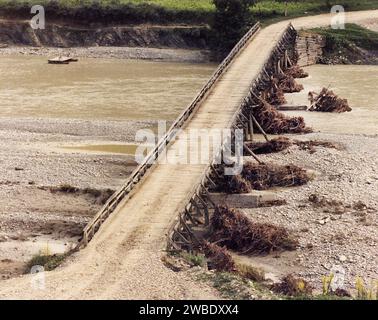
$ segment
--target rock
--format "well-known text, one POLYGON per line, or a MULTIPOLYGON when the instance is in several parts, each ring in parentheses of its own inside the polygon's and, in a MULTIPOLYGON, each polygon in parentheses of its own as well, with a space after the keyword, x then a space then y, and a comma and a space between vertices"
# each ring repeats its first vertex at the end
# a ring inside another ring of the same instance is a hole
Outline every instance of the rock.
POLYGON ((321 265, 327 270, 330 270, 331 269, 331 265, 327 263, 325 263, 321 265))
POLYGON ((324 225, 328 222, 332 220, 331 219, 330 217, 325 217, 317 221, 320 225, 324 225))
POLYGON ((346 262, 347 261, 347 257, 344 255, 340 255, 338 258, 340 262, 346 262))

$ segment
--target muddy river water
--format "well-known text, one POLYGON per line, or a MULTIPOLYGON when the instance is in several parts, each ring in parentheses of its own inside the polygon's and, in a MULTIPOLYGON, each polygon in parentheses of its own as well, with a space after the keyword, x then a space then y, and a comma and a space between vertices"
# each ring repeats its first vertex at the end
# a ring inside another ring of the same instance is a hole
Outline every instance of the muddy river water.
MULTIPOLYGON (((48 65, 46 58, 33 56, 17 56, 0 58, 0 117, 66 118, 91 120, 95 119, 108 120, 174 120, 193 98, 196 93, 209 78, 216 67, 214 64, 197 64, 105 59, 82 59, 78 62, 67 65, 48 65)), ((350 113, 336 114, 296 111, 286 112, 291 115, 303 115, 308 125, 323 132, 351 134, 355 133, 378 134, 378 66, 327 66, 317 65, 306 68, 311 77, 297 80, 305 85, 305 90, 300 93, 287 95, 288 104, 308 104, 307 93, 311 90, 319 92, 322 87, 328 87, 341 97, 348 99, 353 109, 350 113)), ((85 144, 76 146, 71 149, 91 152, 132 153, 134 146, 103 144, 89 146, 85 144)))
POLYGON ((133 120, 158 119, 171 120, 175 119, 184 107, 191 101, 195 94, 210 77, 216 66, 211 64, 198 64, 157 62, 130 60, 82 59, 78 62, 67 65, 49 65, 46 58, 33 56, 25 57, 0 57, 0 116, 15 117, 37 117, 91 119, 133 120))

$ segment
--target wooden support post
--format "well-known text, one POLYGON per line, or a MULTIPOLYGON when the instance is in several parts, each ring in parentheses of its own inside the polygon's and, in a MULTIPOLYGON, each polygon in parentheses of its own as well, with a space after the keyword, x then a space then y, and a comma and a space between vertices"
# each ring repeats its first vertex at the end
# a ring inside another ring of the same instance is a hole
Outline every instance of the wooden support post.
POLYGON ((249 137, 248 129, 248 125, 247 127, 244 127, 244 141, 248 141, 249 137))
POLYGON ((212 169, 214 174, 215 174, 218 179, 220 178, 220 176, 216 169, 214 165, 211 165, 211 169, 212 169))
POLYGON ((261 161, 256 155, 246 144, 245 142, 244 144, 244 149, 256 160, 259 164, 263 164, 265 163, 261 161))
POLYGON ((216 184, 215 183, 211 178, 209 174, 207 174, 206 177, 209 182, 215 187, 216 187, 216 184))
POLYGON ((205 194, 206 194, 208 201, 213 205, 214 209, 216 205, 215 204, 211 198, 211 197, 208 190, 205 188, 203 189, 205 194))
POLYGON ((281 68, 281 59, 279 59, 277 63, 277 73, 282 73, 283 75, 283 72, 281 68))
POLYGON ((289 69, 288 68, 288 52, 286 49, 285 51, 284 66, 285 70, 289 69))
POLYGON ((201 211, 198 205, 194 199, 193 197, 191 200, 191 202, 192 204, 196 210, 198 216, 199 216, 203 215, 201 213, 201 211))
POLYGON ((199 194, 198 192, 196 195, 200 202, 202 203, 204 211, 205 225, 206 226, 210 225, 209 224, 209 213, 207 203, 203 200, 199 194))
POLYGON ((254 132, 253 121, 250 113, 249 117, 249 121, 250 137, 250 141, 253 141, 254 139, 254 132))
POLYGON ((87 232, 84 232, 83 237, 83 242, 84 246, 87 246, 88 244, 88 236, 87 232))
POLYGON ((289 56, 287 56, 288 64, 289 67, 292 67, 293 65, 293 64, 289 56))
POLYGON ((260 131, 263 135, 266 141, 268 142, 270 141, 267 135, 263 129, 253 115, 251 115, 253 121, 259 129, 260 131))
POLYGON ((193 219, 193 218, 190 213, 186 208, 185 210, 185 216, 190 220, 193 225, 197 225, 197 221, 193 219))

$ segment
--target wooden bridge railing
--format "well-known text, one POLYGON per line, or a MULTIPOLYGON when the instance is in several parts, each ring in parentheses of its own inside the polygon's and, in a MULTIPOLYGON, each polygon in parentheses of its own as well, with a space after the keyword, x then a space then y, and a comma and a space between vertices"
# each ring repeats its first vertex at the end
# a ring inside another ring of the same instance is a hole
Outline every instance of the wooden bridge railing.
POLYGON ((78 249, 87 245, 104 222, 115 210, 120 203, 122 201, 126 198, 144 176, 164 149, 174 140, 177 133, 177 129, 180 129, 194 113, 202 101, 209 93, 215 84, 224 73, 227 68, 232 62, 238 54, 246 45, 250 40, 261 28, 259 21, 250 29, 236 45, 215 71, 212 76, 195 98, 191 103, 174 122, 166 134, 159 141, 146 157, 133 172, 122 187, 115 193, 85 227, 83 231, 82 238, 77 248, 78 249))

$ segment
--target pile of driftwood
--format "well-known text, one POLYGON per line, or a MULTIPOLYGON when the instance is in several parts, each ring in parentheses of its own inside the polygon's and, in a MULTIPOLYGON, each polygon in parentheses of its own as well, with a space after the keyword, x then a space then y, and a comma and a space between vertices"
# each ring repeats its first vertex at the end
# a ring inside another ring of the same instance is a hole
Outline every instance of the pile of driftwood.
POLYGON ((218 182, 218 192, 225 192, 231 194, 233 194, 248 193, 252 191, 252 188, 249 182, 245 180, 242 176, 238 175, 234 175, 228 176, 227 175, 222 179, 223 180, 218 182))
POLYGON ((235 264, 230 254, 227 249, 216 244, 207 241, 203 241, 201 245, 201 249, 205 256, 208 260, 208 265, 209 269, 214 269, 220 271, 226 271, 231 272, 236 269, 235 264))
POLYGON ((248 148, 252 150, 255 154, 261 154, 274 153, 282 151, 286 149, 292 145, 292 143, 288 138, 284 137, 277 137, 279 138, 272 139, 266 142, 250 142, 246 144, 248 148))
POLYGON ((318 94, 314 92, 309 92, 309 98, 311 105, 309 111, 326 112, 333 112, 337 113, 348 112, 352 111, 352 108, 348 104, 348 100, 339 98, 333 91, 326 89, 328 88, 323 88, 321 92, 318 94))
POLYGON ((292 76, 285 75, 280 79, 279 84, 280 90, 281 88, 284 93, 290 93, 299 92, 303 90, 304 88, 302 84, 298 84, 295 80, 296 79, 292 76))
POLYGON ((287 102, 284 96, 285 93, 301 92, 304 88, 302 84, 298 84, 295 80, 295 78, 302 78, 308 76, 299 66, 295 66, 288 69, 283 73, 276 74, 270 78, 269 84, 267 85, 267 89, 263 90, 262 95, 262 99, 266 101, 272 105, 281 105, 287 102))
POLYGON ((224 206, 215 207, 214 213, 211 219, 211 227, 212 229, 210 237, 212 242, 225 246, 229 249, 245 254, 257 254, 268 253, 279 250, 295 250, 298 245, 298 240, 289 233, 287 229, 267 223, 257 223, 253 222, 242 213, 224 206))
POLYGON ((241 175, 246 181, 250 183, 252 189, 257 190, 266 190, 273 187, 286 187, 299 186, 305 184, 312 179, 305 170, 299 167, 292 165, 281 166, 273 164, 264 164, 249 163, 245 164, 241 175))
MULTIPOLYGON (((312 132, 312 128, 307 128, 303 117, 289 117, 280 112, 270 104, 263 99, 260 104, 254 109, 254 115, 257 121, 267 134, 273 134, 296 133, 307 133, 312 132)), ((256 126, 255 130, 260 130, 256 126)))
POLYGON ((224 175, 221 179, 216 179, 217 187, 210 190, 213 192, 224 192, 230 194, 250 193, 253 190, 267 190, 274 187, 288 187, 304 185, 311 180, 311 176, 303 169, 293 165, 280 166, 273 164, 264 164, 246 163, 241 174, 242 175, 224 175))
POLYGON ((261 98, 269 104, 272 105, 282 105, 286 103, 287 102, 284 95, 284 91, 279 87, 276 79, 272 79, 269 88, 261 92, 261 98))
POLYGON ((285 74, 288 76, 291 76, 295 78, 305 78, 309 76, 310 75, 306 72, 300 67, 297 65, 295 65, 285 70, 285 74))
POLYGON ((218 192, 230 194, 237 194, 250 193, 252 190, 251 184, 241 176, 239 175, 224 175, 223 177, 217 180, 216 181, 216 187, 210 189, 211 192, 218 192))

